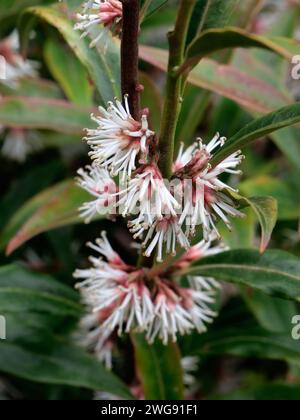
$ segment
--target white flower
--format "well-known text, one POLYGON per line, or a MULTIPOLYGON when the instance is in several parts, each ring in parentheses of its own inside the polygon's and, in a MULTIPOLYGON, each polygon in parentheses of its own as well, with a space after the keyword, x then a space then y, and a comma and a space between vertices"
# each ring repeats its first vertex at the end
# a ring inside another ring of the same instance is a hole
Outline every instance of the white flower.
POLYGON ((74 273, 74 277, 83 281, 75 286, 80 290, 83 301, 94 313, 99 313, 102 321, 101 328, 105 331, 110 331, 111 334, 116 328, 120 335, 124 331, 129 332, 132 330, 142 331, 146 329, 153 316, 153 306, 150 295, 150 291, 144 283, 144 274, 143 270, 138 270, 132 267, 127 266, 118 255, 113 251, 105 235, 96 241, 96 245, 90 244, 88 245, 100 254, 100 258, 91 257, 92 268, 84 270, 78 270, 74 273), (104 261, 102 257, 105 257, 108 262, 104 261))
POLYGON ((123 207, 123 216, 135 214, 139 209, 139 215, 135 222, 139 227, 141 223, 148 223, 150 227, 154 222, 154 220, 162 220, 165 214, 176 216, 175 208, 179 207, 179 205, 166 186, 159 170, 155 164, 148 164, 150 165, 142 166, 130 181, 128 187, 120 192, 120 199, 118 203, 118 207, 123 207))
POLYGON ((42 145, 36 133, 30 132, 22 129, 18 129, 14 128, 9 130, 5 136, 1 151, 2 155, 7 158, 15 161, 19 163, 24 163, 29 155, 42 149, 42 145))
POLYGON ((110 331, 105 331, 101 324, 101 314, 95 313, 90 313, 83 317, 80 323, 79 339, 78 340, 79 344, 84 347, 88 350, 94 353, 98 360, 104 364, 107 369, 112 370, 112 350, 113 344, 110 331))
POLYGON ((108 32, 109 30, 116 34, 121 31, 121 27, 120 23, 122 19, 123 11, 122 3, 117 0, 93 0, 85 3, 83 7, 83 14, 78 13, 76 17, 78 21, 73 29, 83 31, 82 36, 83 37, 90 35, 93 37, 94 33, 94 29, 98 29, 101 24, 102 28, 97 36, 93 40, 90 45, 92 47, 96 45, 108 32))
POLYGON ((240 151, 235 152, 214 167, 209 164, 212 157, 212 153, 215 149, 224 145, 226 139, 218 134, 205 146, 200 140, 199 145, 194 151, 191 160, 180 170, 173 175, 183 180, 184 186, 184 206, 182 214, 179 221, 181 225, 185 223, 187 227, 187 236, 194 234, 196 226, 201 224, 203 228, 204 239, 207 240, 213 230, 219 236, 220 236, 215 224, 220 217, 231 230, 231 224, 228 216, 237 217, 241 217, 245 216, 241 212, 237 210, 234 202, 225 192, 229 190, 237 192, 233 188, 220 180, 219 176, 223 174, 239 174, 242 172, 236 169, 241 162, 243 158, 240 151))
POLYGON ((173 283, 162 280, 157 285, 159 290, 155 302, 155 315, 147 334, 147 339, 151 345, 158 336, 166 345, 170 339, 175 343, 178 334, 182 335, 189 334, 196 329, 200 334, 207 330, 205 323, 212 323, 214 318, 217 314, 208 307, 214 303, 214 291, 198 291, 186 288, 181 288, 173 283))
MULTIPOLYGON (((144 254, 145 256, 150 257, 155 248, 157 247, 157 262, 163 262, 163 257, 164 245, 167 253, 172 253, 172 255, 176 255, 176 248, 177 242, 183 248, 187 249, 191 246, 186 236, 179 225, 177 216, 165 216, 163 219, 155 221, 150 228, 144 241, 143 246, 146 250, 144 254)), ((137 234, 142 234, 146 227, 140 226, 140 231, 137 232, 137 234)), ((136 225, 133 229, 134 233, 138 228, 136 225)))
POLYGON ((189 387, 189 388, 195 384, 196 380, 194 376, 198 369, 199 361, 200 361, 198 356, 186 356, 181 359, 181 364, 183 371, 183 381, 185 386, 189 387))
POLYGON ((181 143, 178 155, 176 160, 173 166, 173 172, 176 172, 180 170, 186 166, 191 160, 195 151, 197 148, 198 144, 196 143, 190 146, 185 150, 184 149, 185 146, 184 143, 181 143))
POLYGON ((186 356, 181 359, 181 364, 183 372, 183 382, 185 386, 185 398, 188 399, 193 399, 195 395, 195 394, 199 389, 199 384, 197 380, 196 375, 200 361, 199 357, 197 356, 186 356))
POLYGON ((79 176, 78 181, 79 186, 91 194, 95 198, 92 201, 84 203, 80 208, 81 217, 85 219, 86 223, 88 223, 93 219, 96 214, 105 214, 110 206, 115 202, 115 196, 117 188, 115 183, 106 169, 93 166, 87 166, 85 170, 81 168, 77 171, 79 176))
POLYGON ((98 128, 94 130, 88 129, 86 139, 92 150, 90 153, 91 158, 95 160, 95 164, 110 168, 114 176, 122 172, 124 173, 124 181, 126 176, 130 177, 132 173, 136 168, 136 159, 140 152, 147 152, 148 140, 153 137, 154 133, 149 130, 147 115, 143 115, 140 122, 134 120, 130 113, 127 94, 124 98, 124 105, 116 99, 115 103, 110 102, 107 111, 103 107, 99 107, 100 113, 99 117, 92 116, 92 119, 98 124, 98 128))
POLYGON ((180 259, 174 262, 173 268, 177 270, 183 269, 189 267, 192 263, 197 261, 203 258, 223 252, 228 249, 223 243, 217 242, 214 246, 213 243, 218 239, 216 234, 212 233, 207 240, 203 240, 198 243, 194 245, 184 253, 180 259))

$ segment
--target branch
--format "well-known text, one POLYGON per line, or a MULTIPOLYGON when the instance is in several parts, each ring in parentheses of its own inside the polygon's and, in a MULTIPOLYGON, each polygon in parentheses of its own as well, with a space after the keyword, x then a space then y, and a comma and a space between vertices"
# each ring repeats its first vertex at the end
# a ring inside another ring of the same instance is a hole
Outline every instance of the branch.
POLYGON ((140 4, 139 0, 123 0, 123 22, 122 29, 121 52, 121 73, 122 95, 129 94, 129 100, 130 108, 133 118, 138 120, 140 116, 140 101, 139 78, 138 74, 139 54, 138 40, 140 25, 139 27, 140 8, 140 4))
POLYGON ((181 0, 177 17, 175 28, 173 32, 169 33, 169 43, 170 49, 168 71, 166 92, 166 96, 163 113, 161 127, 159 145, 160 157, 159 166, 164 178, 170 178, 172 172, 172 168, 174 153, 174 145, 175 135, 182 99, 182 88, 185 81, 183 76, 174 71, 183 64, 186 43, 190 20, 192 15, 196 0, 181 0))

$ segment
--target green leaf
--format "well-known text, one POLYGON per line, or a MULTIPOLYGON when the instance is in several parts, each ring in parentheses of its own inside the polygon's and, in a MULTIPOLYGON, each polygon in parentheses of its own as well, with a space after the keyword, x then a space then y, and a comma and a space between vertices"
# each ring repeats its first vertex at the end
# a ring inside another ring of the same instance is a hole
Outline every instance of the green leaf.
POLYGON ((281 37, 265 37, 249 33, 242 29, 232 27, 228 27, 223 29, 215 29, 204 31, 189 47, 187 51, 186 59, 180 69, 181 72, 188 68, 192 68, 204 57, 214 52, 229 48, 248 48, 253 47, 267 49, 289 60, 299 52, 300 44, 293 40, 281 37))
POLYGON ((270 134, 272 140, 278 148, 288 159, 292 163, 294 167, 300 170, 300 162, 299 158, 300 154, 299 127, 288 127, 270 134))
POLYGON ((300 120, 300 104, 296 103, 285 107, 266 115, 251 122, 242 129, 227 141, 225 145, 221 150, 217 152, 212 160, 212 164, 215 165, 234 152, 242 148, 259 138, 267 135, 285 127, 298 123, 300 120))
POLYGON ((20 5, 20 0, 1 0, 0 5, 0 19, 1 21, 19 13, 26 8, 37 5, 39 5, 42 3, 46 4, 50 4, 57 0, 22 0, 21 4, 20 5))
POLYGON ((224 0, 197 0, 190 24, 188 40, 190 43, 196 35, 203 31, 214 28, 220 28, 226 26, 229 22, 231 17, 239 2, 239 0, 227 0, 225 3, 224 0))
POLYGON ((35 274, 17 266, 6 266, 0 268, 0 313, 4 315, 8 313, 20 313, 37 312, 50 314, 54 316, 72 316, 77 320, 82 311, 81 307, 77 302, 77 298, 76 294, 65 286, 59 284, 49 277, 35 274))
POLYGON ((69 342, 70 326, 73 331, 79 317, 82 315, 82 307, 78 303, 78 295, 70 288, 55 281, 49 276, 38 274, 17 266, 6 266, 0 268, 0 313, 6 317, 7 340, 0 340, 0 372, 21 378, 41 383, 82 387, 94 390, 103 390, 127 398, 131 398, 129 391, 113 374, 105 370, 102 365, 71 342, 69 342), (57 334, 64 334, 65 338, 61 338, 57 334))
POLYGON ((208 333, 197 337, 193 343, 194 345, 193 353, 201 355, 209 354, 218 355, 231 355, 241 357, 255 357, 263 359, 282 360, 300 366, 300 346, 298 340, 293 340, 290 334, 276 334, 270 333, 258 327, 241 329, 232 327, 208 333))
POLYGON ((272 197, 265 197, 261 196, 248 198, 240 196, 234 193, 231 194, 241 202, 246 204, 246 206, 250 206, 255 213, 259 221, 261 228, 261 239, 260 252, 264 252, 270 242, 271 236, 277 221, 278 209, 278 205, 276 200, 272 197))
POLYGON ((243 296, 248 306, 262 327, 269 331, 277 333, 285 333, 291 329, 291 321, 297 312, 296 306, 294 302, 268 296, 256 290, 253 290, 249 288, 243 288, 243 296))
POLYGON ((154 13, 158 12, 161 8, 167 4, 169 0, 145 0, 142 2, 141 13, 141 22, 145 21, 147 18, 151 17, 154 13))
POLYGON ((239 1, 237 5, 234 9, 231 18, 228 26, 232 26, 244 28, 248 28, 256 18, 261 10, 264 0, 242 0, 244 1, 239 1))
MULTIPOLYGON (((248 110, 260 113, 270 112, 292 102, 288 95, 283 93, 275 86, 259 78, 249 74, 231 65, 220 64, 210 59, 203 59, 200 64, 193 69, 188 78, 189 83, 200 88, 213 92, 232 100, 248 110)), ((166 50, 145 46, 140 47, 140 57, 144 60, 164 71, 167 71, 168 53, 166 50)))
POLYGON ((11 219, 1 236, 1 246, 4 246, 8 241, 7 252, 9 255, 28 240, 41 233, 60 227, 71 224, 79 223, 81 220, 79 216, 78 208, 86 201, 90 201, 91 198, 89 194, 77 186, 73 180, 69 180, 58 184, 40 193, 31 199, 21 207, 17 213, 11 219))
POLYGON ((186 145, 190 145, 199 125, 199 124, 204 116, 208 106, 209 105, 210 93, 202 90, 193 86, 188 85, 185 91, 184 100, 182 104, 181 110, 177 125, 177 131, 176 135, 177 141, 177 149, 181 142, 185 143, 186 145))
MULTIPOLYGON (((0 370, 5 373, 29 380, 41 383, 81 387, 98 391, 105 391, 129 399, 133 399, 127 388, 118 378, 108 371, 95 359, 87 354, 82 350, 74 345, 66 343, 63 340, 51 338, 51 342, 48 338, 49 348, 41 352, 27 346, 23 346, 7 341, 0 341, 0 353, 1 363, 0 370)), ((40 340, 45 338, 38 332, 40 340)))
POLYGON ((26 170, 26 174, 18 175, 16 180, 6 193, 2 194, 0 205, 0 230, 3 230, 12 216, 28 199, 55 182, 59 177, 63 176, 64 170, 62 162, 59 162, 55 157, 55 160, 50 160, 46 164, 35 166, 26 170))
POLYGON ((53 76, 58 82, 60 84, 69 100, 81 106, 92 106, 92 101, 93 91, 90 84, 86 70, 67 45, 62 45, 58 39, 49 38, 46 43, 44 53, 47 65, 53 76))
POLYGON ((145 88, 141 95, 141 104, 143 108, 149 108, 150 111, 149 118, 150 123, 154 130, 154 131, 159 132, 161 118, 162 112, 162 96, 159 91, 157 87, 150 77, 145 73, 140 73, 140 82, 145 88))
POLYGON ((225 400, 260 401, 299 401, 300 389, 300 385, 284 384, 276 383, 274 384, 260 385, 253 387, 245 386, 244 388, 243 386, 237 391, 222 396, 218 396, 213 400, 225 400))
POLYGON ((233 250, 202 259, 190 268, 181 273, 185 275, 202 275, 215 278, 222 281, 230 282, 250 287, 261 291, 269 295, 300 301, 300 259, 286 252, 274 250, 265 252, 263 255, 254 250, 233 250))
POLYGON ((90 115, 91 109, 82 108, 63 100, 48 99, 32 97, 7 97, 5 98, 0 98, 0 124, 14 128, 18 127, 23 128, 46 129, 68 134, 82 134, 84 128, 91 125, 90 115))
MULTIPOLYGON (((73 289, 55 280, 51 276, 43 274, 36 273, 17 265, 8 265, 0 267, 0 290, 4 290, 6 288, 22 289, 27 292, 32 291, 36 293, 42 293, 49 296, 58 296, 69 301, 71 305, 78 302, 78 295, 73 289)), ((79 306, 77 306, 77 311, 79 311, 77 318, 81 311, 79 306)), ((15 311, 14 307, 12 311, 15 311)))
POLYGON ((167 346, 163 345, 160 341, 156 341, 152 346, 148 344, 143 335, 139 334, 132 335, 135 352, 135 356, 138 369, 139 377, 142 383, 146 399, 151 400, 183 400, 183 388, 182 375, 181 360, 178 346, 174 343, 168 344, 167 346))
POLYGON ((33 97, 46 98, 59 99, 63 99, 63 93, 57 85, 53 82, 48 80, 36 78, 29 77, 25 77, 18 80, 16 84, 11 85, 5 84, 0 84, 0 93, 4 96, 16 96, 33 97))
POLYGON ((45 21, 56 28, 63 37, 76 56, 87 69, 91 78, 95 85, 101 98, 103 103, 110 101, 116 96, 120 96, 120 87, 119 74, 120 70, 119 55, 119 46, 117 42, 111 39, 107 41, 108 43, 106 51, 89 47, 90 40, 81 38, 80 32, 73 29, 73 24, 69 17, 62 12, 59 7, 41 7, 28 8, 23 14, 20 19, 19 27, 22 49, 24 52, 26 50, 28 37, 34 23, 33 18, 37 18, 45 21))

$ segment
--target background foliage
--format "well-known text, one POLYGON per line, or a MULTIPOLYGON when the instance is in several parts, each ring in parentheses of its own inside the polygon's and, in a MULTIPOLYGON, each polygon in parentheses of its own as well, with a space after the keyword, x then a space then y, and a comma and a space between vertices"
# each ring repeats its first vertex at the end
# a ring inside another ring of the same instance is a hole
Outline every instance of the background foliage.
MULTIPOLYGON (((7 317, 7 340, 0 342, 0 384, 0 398, 29 399, 92 399, 94 391, 105 391, 124 398, 132 398, 129 388, 135 371, 134 354, 147 398, 176 399, 182 395, 182 389, 178 390, 181 372, 172 371, 172 357, 180 357, 173 349, 156 344, 150 351, 142 336, 121 339, 115 354, 115 372, 110 373, 90 355, 77 346, 74 333, 83 309, 73 288, 72 272, 79 265, 84 266, 87 256, 84 243, 104 229, 109 230, 111 241, 128 262, 135 263, 135 251, 127 246, 131 239, 122 220, 115 224, 103 219, 84 227, 79 219, 77 209, 87 196, 73 181, 77 168, 87 163, 87 149, 81 140, 83 128, 90 125, 90 113, 99 105, 120 94, 119 77, 119 42, 112 39, 105 54, 101 48, 89 49, 89 42, 74 31, 71 17, 81 1, 69 0, 62 6, 51 0, 2 0, 0 6, 0 38, 5 39, 13 30, 18 30, 22 53, 39 64, 38 77, 20 79, 16 84, 0 83, 0 125, 4 127, 1 135, 3 141, 9 129, 19 128, 38 137, 43 147, 20 164, 1 156, 0 248, 0 313, 7 317)), ((189 145, 198 134, 207 139, 217 131, 230 138, 231 144, 244 147, 247 158, 244 162, 240 192, 247 217, 246 221, 236 221, 233 233, 223 232, 225 241, 232 249, 227 253, 201 261, 192 268, 193 272, 212 275, 225 282, 219 304, 220 317, 205 335, 194 334, 180 341, 179 346, 183 355, 199 356, 194 397, 201 399, 300 399, 300 342, 291 338, 291 318, 299 312, 300 280, 299 202, 300 150, 299 132, 300 98, 299 82, 291 79, 291 58, 299 52, 299 2, 247 0, 198 0, 189 31, 189 44, 199 30, 218 30, 204 34, 188 48, 186 67, 192 66, 177 130, 177 147, 182 140, 189 145), (198 57, 207 56, 198 64, 198 57), (259 254, 269 245, 270 250, 259 254)), ((166 31, 174 24, 177 1, 153 0, 145 13, 141 28, 141 79, 145 89, 142 100, 151 110, 151 124, 157 131, 161 115, 167 57, 166 31)))

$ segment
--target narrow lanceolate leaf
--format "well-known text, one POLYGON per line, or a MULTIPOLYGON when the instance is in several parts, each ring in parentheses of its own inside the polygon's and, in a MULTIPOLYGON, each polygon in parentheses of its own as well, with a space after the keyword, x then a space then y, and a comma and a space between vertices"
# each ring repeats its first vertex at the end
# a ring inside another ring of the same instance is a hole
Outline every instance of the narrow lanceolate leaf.
POLYGON ((69 336, 74 329, 82 312, 82 307, 78 302, 78 296, 71 287, 62 284, 49 277, 11 264, 11 266, 0 267, 0 313, 6 317, 7 340, 0 340, 0 375, 4 373, 39 383, 47 383, 73 386, 106 391, 125 398, 132 398, 127 387, 94 358, 90 356, 83 350, 74 345, 74 339, 69 336), (59 337, 64 334, 64 338, 59 337))
POLYGON ((64 317, 72 317, 77 321, 82 312, 82 308, 77 301, 77 297, 73 290, 57 282, 50 277, 32 273, 24 268, 11 265, 13 266, 5 266, 0 268, 0 314, 38 312, 40 313, 47 312, 49 316, 64 317))
POLYGON ((249 33, 242 29, 232 27, 228 27, 223 29, 214 29, 205 31, 189 46, 184 64, 180 67, 183 72, 185 69, 194 67, 202 58, 214 52, 229 48, 248 48, 253 47, 267 49, 289 60, 300 51, 300 44, 298 42, 280 37, 272 37, 270 38, 249 33))
POLYGON ((183 384, 181 362, 180 353, 178 347, 175 343, 171 343, 166 346, 159 341, 155 342, 153 345, 149 345, 142 334, 134 334, 132 337, 135 351, 135 355, 139 377, 142 383, 146 399, 153 400, 183 400, 183 384))
POLYGON ((217 152, 212 160, 212 164, 216 164, 222 161, 226 157, 237 150, 244 147, 253 141, 276 131, 282 128, 298 123, 300 120, 300 104, 298 103, 279 109, 279 110, 266 115, 253 121, 247 125, 227 141, 225 145, 221 150, 217 152))
POLYGON ((7 254, 10 254, 24 243, 33 237, 43 232, 63 226, 80 222, 78 208, 86 201, 90 201, 90 195, 78 187, 73 180, 69 181, 65 181, 44 191, 31 199, 16 213, 8 224, 1 236, 1 247, 8 243, 7 250, 7 254))
MULTIPOLYGON (((48 341, 49 348, 38 352, 35 346, 25 345, 23 346, 17 343, 12 343, 8 340, 2 340, 0 344, 0 354, 1 362, 0 371, 28 380, 40 383, 71 386, 89 389, 96 391, 105 391, 118 396, 128 399, 133 399, 126 386, 114 375, 110 372, 106 370, 104 366, 94 358, 81 349, 72 344, 64 343, 61 339, 53 339, 48 341)), ((38 330, 32 333, 39 334, 39 338, 43 338, 38 330)))
MULTIPOLYGON (((290 103, 290 98, 270 83, 246 73, 231 65, 220 64, 213 60, 205 58, 189 74, 188 80, 191 84, 233 100, 248 110, 260 113, 266 113, 282 107, 290 103)), ((164 71, 167 71, 168 59, 168 53, 166 50, 145 46, 140 47, 140 57, 144 60, 164 71)))
MULTIPOLYGON (((78 295, 71 287, 67 286, 60 282, 53 279, 51 276, 33 272, 23 267, 16 265, 8 265, 0 267, 0 290, 7 288, 22 289, 28 292, 31 291, 37 293, 42 293, 46 295, 59 297, 73 303, 78 303, 78 295)), ((17 310, 12 307, 14 312, 17 310)), ((79 307, 76 308, 80 311, 79 307)), ((81 314, 77 314, 78 317, 81 314)))
POLYGON ((27 42, 29 35, 34 23, 33 17, 40 19, 55 27, 63 37, 77 57, 86 68, 99 93, 103 103, 111 100, 116 96, 120 96, 119 75, 120 64, 119 61, 119 45, 113 40, 107 40, 108 44, 106 49, 89 48, 90 40, 81 38, 80 32, 74 30, 72 21, 69 16, 66 16, 58 4, 57 6, 47 7, 40 6, 27 9, 21 17, 19 27, 19 29, 23 51, 26 51, 27 42))
POLYGON ((233 13, 236 9, 239 2, 239 0, 228 0, 224 2, 223 0, 198 0, 196 3, 189 27, 189 31, 188 42, 192 41, 200 32, 210 29, 215 28, 220 28, 228 25, 233 13))
POLYGON ((241 328, 224 328, 222 330, 205 334, 196 338, 192 351, 194 354, 205 355, 227 354, 242 357, 254 357, 263 359, 282 360, 300 366, 300 346, 298 340, 293 340, 290 334, 276 334, 268 332, 259 327, 241 328))
POLYGON ((261 228, 261 239, 260 252, 264 252, 270 242, 271 236, 277 221, 278 209, 278 205, 276 200, 272 197, 265 197, 261 196, 248 198, 240 196, 234 193, 232 193, 235 198, 246 205, 251 207, 255 213, 259 221, 261 228))
POLYGON ((46 129, 68 134, 82 134, 84 128, 91 125, 90 116, 91 109, 83 108, 68 102, 64 100, 48 99, 33 97, 8 97, 4 98, 0 98, 0 124, 5 126, 14 127, 40 129, 46 129))
POLYGON ((58 38, 49 38, 46 43, 44 53, 47 65, 53 76, 61 86, 69 100, 81 106, 92 106, 92 102, 93 90, 90 83, 86 69, 81 63, 68 46, 62 44, 58 38))
POLYGON ((167 4, 169 0, 144 0, 142 3, 140 18, 141 22, 142 22, 160 10, 163 6, 167 5, 167 4))
POLYGON ((234 250, 203 259, 189 269, 185 270, 182 274, 197 274, 216 278, 216 279, 252 287, 267 294, 300 301, 300 259, 288 253, 281 251, 266 251, 263 255, 254 250, 234 250))

